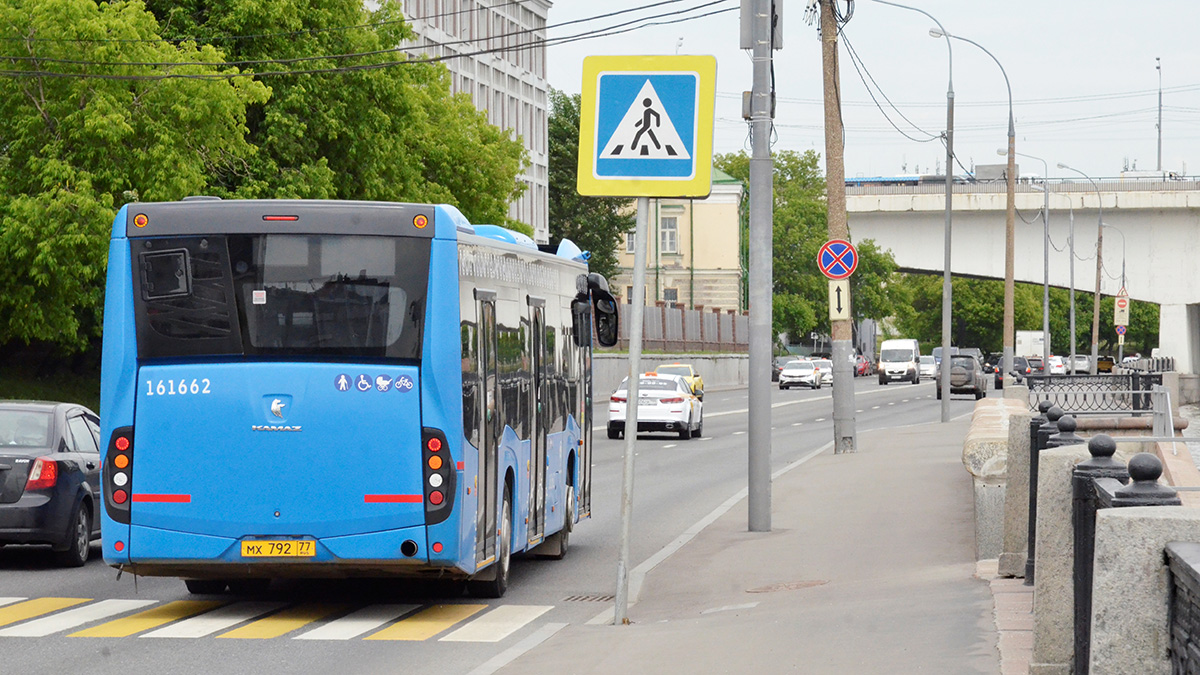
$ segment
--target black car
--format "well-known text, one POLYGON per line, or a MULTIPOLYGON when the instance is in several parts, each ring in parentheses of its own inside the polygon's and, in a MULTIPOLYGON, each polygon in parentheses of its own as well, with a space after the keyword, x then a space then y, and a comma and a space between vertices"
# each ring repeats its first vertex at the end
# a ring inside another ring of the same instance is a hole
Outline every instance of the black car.
POLYGON ((76 404, 28 401, 0 401, 0 544, 49 544, 57 564, 74 567, 85 565, 89 557, 91 541, 99 536, 100 482, 99 417, 87 408, 76 404))

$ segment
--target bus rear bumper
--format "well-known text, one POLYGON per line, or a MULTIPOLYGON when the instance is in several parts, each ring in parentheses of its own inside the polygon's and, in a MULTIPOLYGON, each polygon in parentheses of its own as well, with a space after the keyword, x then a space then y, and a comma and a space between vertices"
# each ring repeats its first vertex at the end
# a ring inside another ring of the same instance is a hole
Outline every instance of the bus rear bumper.
POLYGON ((238 539, 157 529, 134 525, 130 529, 129 559, 105 560, 111 564, 138 575, 201 578, 395 576, 421 576, 466 573, 453 567, 451 561, 430 560, 426 545, 426 528, 421 526, 361 534, 314 539, 304 538, 316 542, 314 555, 306 557, 269 557, 243 556, 241 542, 253 540, 274 541, 293 539, 297 537, 265 535, 238 539))

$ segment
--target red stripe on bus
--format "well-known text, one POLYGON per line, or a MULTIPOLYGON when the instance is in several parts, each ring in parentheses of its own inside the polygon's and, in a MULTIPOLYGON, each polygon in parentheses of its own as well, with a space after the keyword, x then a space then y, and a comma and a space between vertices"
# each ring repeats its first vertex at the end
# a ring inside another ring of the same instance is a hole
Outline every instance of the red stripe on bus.
POLYGON ((364 496, 365 503, 419 503, 423 501, 423 496, 419 494, 414 495, 398 494, 377 494, 373 495, 369 494, 364 496))
POLYGON ((170 503, 191 503, 191 495, 185 494, 152 494, 140 493, 132 495, 132 502, 139 502, 170 503))
POLYGON ((458 461, 456 466, 457 470, 464 470, 464 462, 460 461, 458 461))

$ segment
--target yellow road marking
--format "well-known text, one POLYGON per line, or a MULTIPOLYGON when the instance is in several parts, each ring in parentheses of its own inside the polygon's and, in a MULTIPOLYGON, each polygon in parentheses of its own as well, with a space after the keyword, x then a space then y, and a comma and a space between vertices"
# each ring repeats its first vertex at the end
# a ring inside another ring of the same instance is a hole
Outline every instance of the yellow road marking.
POLYGON ((127 637, 175 621, 187 618, 215 608, 224 604, 220 601, 203 601, 185 600, 172 602, 155 608, 71 634, 70 637, 127 637))
POLYGON ((367 640, 400 640, 419 641, 428 639, 461 621, 485 609, 488 605, 476 604, 447 604, 436 605, 415 614, 365 638, 367 640))
POLYGON ((0 608, 0 627, 46 614, 72 606, 87 602, 91 599, 75 598, 59 598, 50 597, 46 598, 37 598, 0 608))
POLYGON ((278 613, 217 636, 219 638, 256 639, 267 639, 280 636, 325 617, 346 610, 346 605, 307 604, 286 609, 278 613))

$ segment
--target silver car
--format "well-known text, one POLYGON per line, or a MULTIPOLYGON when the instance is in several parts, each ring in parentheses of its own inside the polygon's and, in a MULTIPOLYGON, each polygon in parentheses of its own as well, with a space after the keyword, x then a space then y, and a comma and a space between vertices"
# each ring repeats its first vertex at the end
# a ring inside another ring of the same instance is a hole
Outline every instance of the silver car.
MULTIPOLYGON (((987 386, 987 381, 980 362, 977 358, 969 354, 960 354, 951 356, 950 363, 950 394, 970 393, 978 400, 986 396, 987 386)), ((939 380, 939 385, 937 389, 937 399, 943 398, 939 380)))

